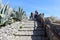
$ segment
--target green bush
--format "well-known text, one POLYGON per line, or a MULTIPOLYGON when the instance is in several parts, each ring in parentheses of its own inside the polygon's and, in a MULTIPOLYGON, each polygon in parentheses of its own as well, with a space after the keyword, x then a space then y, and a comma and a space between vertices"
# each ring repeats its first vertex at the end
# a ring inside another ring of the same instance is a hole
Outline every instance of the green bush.
POLYGON ((24 28, 22 27, 24 26, 20 26, 20 29, 24 28))

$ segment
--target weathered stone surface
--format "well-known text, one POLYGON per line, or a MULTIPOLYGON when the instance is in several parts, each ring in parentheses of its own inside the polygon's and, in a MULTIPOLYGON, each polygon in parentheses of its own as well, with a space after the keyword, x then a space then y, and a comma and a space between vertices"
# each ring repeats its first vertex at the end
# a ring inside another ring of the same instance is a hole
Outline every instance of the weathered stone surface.
POLYGON ((0 40, 41 40, 41 36, 39 35, 43 35, 42 38, 44 40, 45 40, 43 36, 44 36, 43 33, 44 35, 44 30, 40 27, 36 27, 35 31, 34 28, 34 21, 27 21, 25 22, 16 22, 10 25, 8 25, 4 27, 3 26, 0 30, 0 40), (21 25, 24 27, 20 28, 20 26, 21 25))
MULTIPOLYGON (((20 25, 22 23, 18 22, 16 22, 10 25, 8 25, 6 26, 1 28, 0 31, 0 40, 15 40, 15 35, 14 37, 13 33, 17 33, 20 25)), ((16 37, 16 39, 17 39, 17 38, 16 37)))

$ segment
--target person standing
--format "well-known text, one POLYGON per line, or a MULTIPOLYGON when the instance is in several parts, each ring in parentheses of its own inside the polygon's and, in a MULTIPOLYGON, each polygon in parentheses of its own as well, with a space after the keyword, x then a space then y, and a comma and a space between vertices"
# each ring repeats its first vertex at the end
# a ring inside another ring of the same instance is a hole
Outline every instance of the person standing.
POLYGON ((33 13, 31 11, 30 19, 34 20, 33 19, 33 13))
POLYGON ((38 15, 38 11, 36 9, 34 16, 34 20, 36 21, 38 15))
POLYGON ((37 25, 37 21, 38 11, 36 9, 34 16, 34 24, 35 28, 33 29, 36 29, 37 25))

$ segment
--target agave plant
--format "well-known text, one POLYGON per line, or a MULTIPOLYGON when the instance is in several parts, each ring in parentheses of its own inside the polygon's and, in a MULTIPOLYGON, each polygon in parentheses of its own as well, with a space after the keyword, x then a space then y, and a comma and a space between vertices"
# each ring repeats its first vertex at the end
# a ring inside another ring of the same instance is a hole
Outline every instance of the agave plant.
POLYGON ((4 24, 8 19, 6 19, 6 17, 5 10, 6 12, 5 8, 8 6, 5 6, 1 9, 0 14, 0 25, 4 24))
POLYGON ((8 6, 9 5, 4 5, 3 8, 0 9, 0 25, 12 23, 16 20, 13 19, 20 20, 21 20, 25 18, 26 16, 25 11, 22 11, 24 10, 20 7, 19 6, 18 11, 16 11, 8 6))
POLYGON ((25 10, 22 16, 22 20, 26 20, 27 18, 25 10))
POLYGON ((20 20, 21 22, 22 18, 22 17, 24 13, 23 9, 20 7, 19 6, 18 11, 14 11, 16 12, 12 14, 13 18, 17 19, 15 20, 20 20))
POLYGON ((8 5, 3 5, 5 6, 1 9, 0 10, 1 10, 0 13, 0 25, 2 25, 8 23, 11 18, 9 12, 8 14, 9 10, 8 12, 9 8, 8 5))
POLYGON ((19 6, 18 11, 17 18, 20 20, 22 20, 22 16, 24 12, 22 8, 20 7, 19 6))
POLYGON ((26 13, 20 6, 19 8, 19 12, 17 13, 20 13, 19 17, 20 15, 19 19, 22 20, 27 18, 26 13))

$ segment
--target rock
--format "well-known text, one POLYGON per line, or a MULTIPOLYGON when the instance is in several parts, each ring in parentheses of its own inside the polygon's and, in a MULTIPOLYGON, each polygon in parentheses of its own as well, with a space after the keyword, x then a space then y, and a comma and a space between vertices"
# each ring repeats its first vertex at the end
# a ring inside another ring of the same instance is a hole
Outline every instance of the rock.
POLYGON ((21 23, 20 22, 16 22, 10 25, 8 25, 6 26, 1 28, 0 31, 0 40, 18 40, 20 38, 13 35, 14 33, 18 33, 18 30, 21 23))

